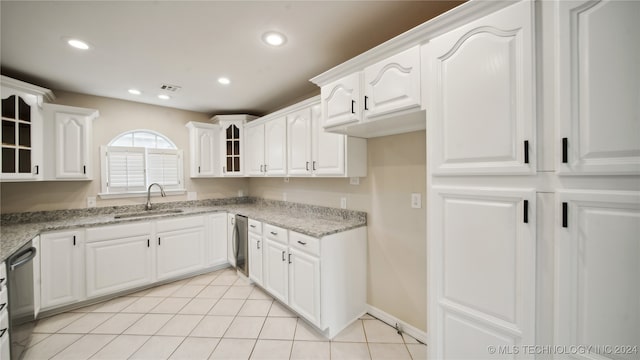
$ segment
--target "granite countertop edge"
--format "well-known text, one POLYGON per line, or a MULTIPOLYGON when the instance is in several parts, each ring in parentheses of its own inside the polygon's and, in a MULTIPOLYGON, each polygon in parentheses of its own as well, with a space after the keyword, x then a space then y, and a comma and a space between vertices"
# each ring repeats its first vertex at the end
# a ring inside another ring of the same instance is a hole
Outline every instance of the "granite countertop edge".
POLYGON ((113 218, 116 214, 126 212, 141 212, 138 206, 129 206, 113 207, 97 210, 97 214, 81 215, 81 211, 58 211, 34 213, 32 221, 28 221, 31 213, 24 213, 22 222, 16 220, 20 216, 5 217, 0 228, 0 261, 4 261, 22 246, 37 236, 45 232, 78 229, 92 227, 158 220, 170 218, 223 212, 240 214, 262 222, 318 238, 354 229, 367 225, 366 213, 357 211, 338 209, 309 205, 251 198, 242 198, 238 200, 219 204, 204 201, 171 203, 162 203, 161 209, 182 209, 181 213, 166 213, 145 217, 123 218, 113 218), (59 218, 55 219, 56 214, 59 218))

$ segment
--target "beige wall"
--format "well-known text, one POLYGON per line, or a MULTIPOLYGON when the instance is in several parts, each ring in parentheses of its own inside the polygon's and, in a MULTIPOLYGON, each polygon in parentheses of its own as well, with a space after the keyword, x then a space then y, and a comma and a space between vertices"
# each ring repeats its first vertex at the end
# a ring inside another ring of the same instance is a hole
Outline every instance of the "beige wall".
MULTIPOLYGON (((178 147, 184 150, 185 184, 187 190, 197 192, 198 199, 237 196, 238 190, 248 193, 248 180, 243 178, 237 179, 190 179, 188 175, 188 165, 190 160, 188 134, 185 124, 190 121, 210 122, 206 114, 109 98, 99 97, 59 91, 55 91, 57 104, 99 109, 100 117, 94 121, 93 141, 94 181, 14 183, 1 183, 0 188, 0 212, 5 213, 44 210, 86 208, 87 196, 96 196, 100 191, 100 171, 99 146, 105 145, 116 136, 126 131, 137 129, 149 129, 162 133, 172 140, 178 147)), ((131 204, 144 204, 145 198, 132 198, 103 200, 98 197, 96 206, 105 206, 131 204)), ((154 199, 154 202, 186 200, 186 194, 154 199)))
POLYGON ((426 132, 419 131, 406 134, 368 139, 368 177, 360 179, 360 185, 349 185, 349 179, 292 178, 287 184, 280 178, 250 178, 249 191, 252 196, 281 200, 285 192, 288 201, 335 207, 340 207, 340 197, 347 197, 347 208, 368 212, 368 303, 426 332, 426 212, 425 208, 426 180, 426 132), (422 193, 423 207, 417 210, 410 207, 410 196, 412 192, 422 193))

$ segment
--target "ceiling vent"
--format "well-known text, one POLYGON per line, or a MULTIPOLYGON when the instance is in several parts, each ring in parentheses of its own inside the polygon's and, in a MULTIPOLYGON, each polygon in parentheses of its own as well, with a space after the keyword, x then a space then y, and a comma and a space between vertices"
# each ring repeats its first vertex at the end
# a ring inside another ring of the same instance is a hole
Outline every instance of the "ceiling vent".
POLYGON ((181 90, 181 87, 176 85, 164 84, 162 84, 160 88, 162 90, 172 92, 177 92, 181 90))

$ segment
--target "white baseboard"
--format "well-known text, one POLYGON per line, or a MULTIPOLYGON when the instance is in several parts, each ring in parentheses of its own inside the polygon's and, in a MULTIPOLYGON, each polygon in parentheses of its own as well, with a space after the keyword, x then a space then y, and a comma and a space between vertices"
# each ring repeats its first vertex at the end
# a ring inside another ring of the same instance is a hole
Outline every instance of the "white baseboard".
POLYGON ((418 340, 423 343, 428 345, 428 336, 426 332, 419 329, 393 316, 386 312, 371 305, 367 304, 367 311, 371 316, 375 317, 391 326, 395 327, 395 323, 400 325, 402 332, 418 340))

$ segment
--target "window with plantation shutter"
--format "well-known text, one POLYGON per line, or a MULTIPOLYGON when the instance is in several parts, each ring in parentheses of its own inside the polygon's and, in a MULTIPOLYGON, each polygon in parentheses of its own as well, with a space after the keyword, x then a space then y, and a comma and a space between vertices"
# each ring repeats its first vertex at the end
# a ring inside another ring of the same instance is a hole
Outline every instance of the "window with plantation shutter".
POLYGON ((168 138, 161 134, 146 130, 135 130, 119 135, 110 142, 108 146, 101 146, 102 172, 102 190, 101 197, 120 197, 145 195, 149 185, 155 183, 161 184, 167 193, 184 193, 182 150, 178 149, 168 138))

